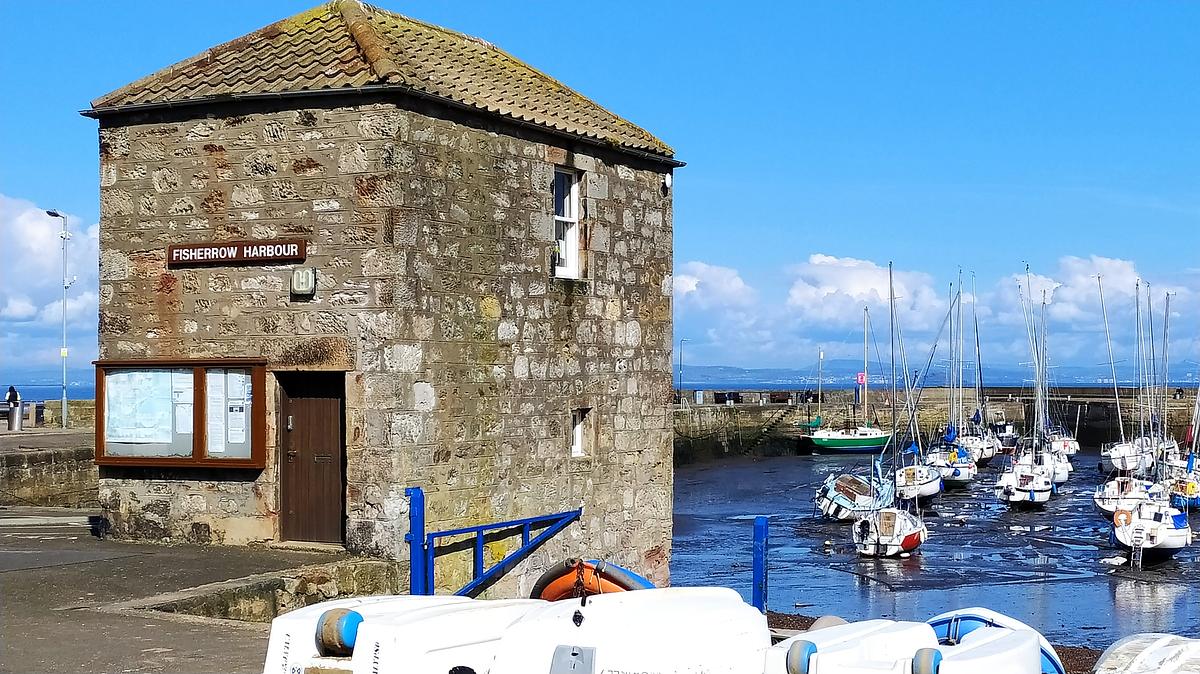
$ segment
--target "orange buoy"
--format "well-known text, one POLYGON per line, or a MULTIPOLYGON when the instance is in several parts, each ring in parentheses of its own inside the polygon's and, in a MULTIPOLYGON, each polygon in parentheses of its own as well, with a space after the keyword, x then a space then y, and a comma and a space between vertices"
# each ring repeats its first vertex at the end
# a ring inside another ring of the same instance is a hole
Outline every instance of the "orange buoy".
POLYGON ((537 580, 530 594, 531 598, 553 601, 617 592, 651 588, 653 584, 637 574, 617 565, 597 560, 586 560, 573 558, 554 565, 537 580))
POLYGON ((1114 524, 1119 527, 1127 525, 1132 522, 1132 515, 1131 511, 1125 510, 1116 510, 1113 517, 1114 524))

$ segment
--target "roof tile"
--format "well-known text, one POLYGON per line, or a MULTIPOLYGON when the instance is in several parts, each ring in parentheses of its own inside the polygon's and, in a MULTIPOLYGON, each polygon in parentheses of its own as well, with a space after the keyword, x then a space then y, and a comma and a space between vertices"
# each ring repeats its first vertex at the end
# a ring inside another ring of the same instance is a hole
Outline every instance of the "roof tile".
POLYGON ((651 134, 487 42, 351 0, 336 0, 218 46, 94 100, 93 109, 97 114, 134 106, 175 103, 215 97, 357 88, 369 85, 395 86, 468 107, 625 148, 672 158, 673 150, 651 134))

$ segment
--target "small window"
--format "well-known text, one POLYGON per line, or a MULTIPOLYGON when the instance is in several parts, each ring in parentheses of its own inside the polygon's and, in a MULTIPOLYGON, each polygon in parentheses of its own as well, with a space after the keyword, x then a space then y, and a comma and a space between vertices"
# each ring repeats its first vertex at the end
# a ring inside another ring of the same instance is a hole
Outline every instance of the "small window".
POLYGON ((590 439, 591 435, 587 430, 589 426, 590 408, 574 409, 571 415, 571 457, 575 458, 587 456, 590 448, 590 439))
POLYGON ((571 171, 559 169, 555 171, 553 188, 554 206, 555 241, 556 245, 553 256, 553 268, 554 276, 559 278, 580 279, 580 239, 578 174, 571 171))

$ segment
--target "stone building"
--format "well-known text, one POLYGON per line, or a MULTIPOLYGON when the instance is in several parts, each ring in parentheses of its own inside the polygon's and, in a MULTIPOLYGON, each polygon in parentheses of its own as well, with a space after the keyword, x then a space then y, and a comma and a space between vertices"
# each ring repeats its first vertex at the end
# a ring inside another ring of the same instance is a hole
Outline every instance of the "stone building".
MULTIPOLYGON (((350 0, 336 0, 195 56, 97 99, 84 114, 99 121, 101 223, 97 449, 102 503, 116 535, 235 544, 287 540, 328 542, 362 554, 405 559, 409 486, 425 489, 429 529, 442 529, 582 509, 582 516, 503 581, 513 590, 527 585, 546 560, 581 554, 602 556, 664 581, 670 550, 672 498, 670 399, 672 200, 673 150, 650 134, 486 42, 350 0)), ((460 584, 470 567, 470 553, 439 563, 439 585, 460 584)), ((520 536, 488 543, 486 555, 493 560, 519 544, 520 536)))

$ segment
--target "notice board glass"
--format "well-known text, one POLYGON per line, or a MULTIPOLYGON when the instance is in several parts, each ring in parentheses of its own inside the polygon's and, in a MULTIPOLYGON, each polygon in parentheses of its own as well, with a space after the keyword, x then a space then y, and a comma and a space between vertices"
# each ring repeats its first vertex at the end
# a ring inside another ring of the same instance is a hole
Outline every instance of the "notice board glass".
POLYGON ((258 359, 232 358, 177 361, 97 361, 97 397, 96 460, 98 465, 139 465, 265 467, 265 361, 258 359))

